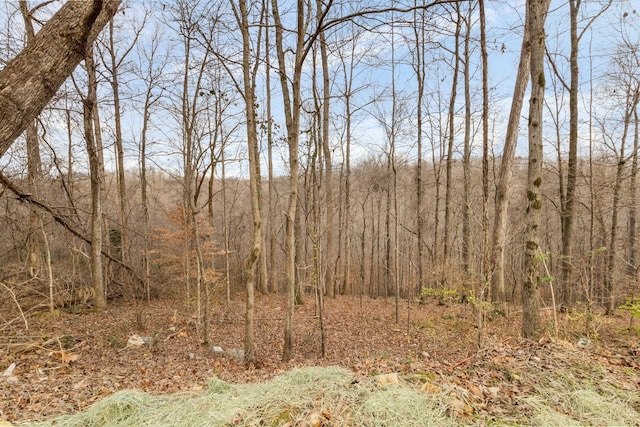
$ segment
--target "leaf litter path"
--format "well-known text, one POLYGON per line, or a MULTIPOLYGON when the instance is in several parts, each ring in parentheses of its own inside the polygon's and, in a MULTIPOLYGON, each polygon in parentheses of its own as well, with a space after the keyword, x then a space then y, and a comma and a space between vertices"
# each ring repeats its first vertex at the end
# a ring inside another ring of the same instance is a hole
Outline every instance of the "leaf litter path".
POLYGON ((495 420, 521 424, 536 416, 544 423, 546 414, 554 419, 581 420, 585 423, 627 422, 618 406, 607 407, 612 413, 593 418, 583 415, 580 408, 594 405, 591 401, 624 402, 632 420, 640 411, 640 362, 637 336, 621 332, 629 323, 624 316, 596 317, 599 337, 584 347, 577 345, 582 325, 579 316, 562 316, 559 323, 562 340, 531 342, 519 340, 520 317, 517 313, 486 322, 485 348, 478 350, 475 317, 471 306, 462 304, 439 305, 434 302, 424 304, 402 303, 399 322, 395 323, 394 300, 345 297, 325 300, 327 340, 327 358, 320 358, 320 336, 317 313, 312 298, 295 310, 295 359, 286 364, 281 362, 284 301, 282 296, 270 295, 257 298, 255 333, 257 363, 248 368, 235 356, 243 346, 243 301, 238 297, 228 309, 221 305, 213 306, 209 345, 202 344, 195 328, 193 313, 176 301, 154 301, 150 305, 132 304, 110 307, 106 312, 32 316, 29 330, 3 331, 0 352, 0 418, 15 422, 34 421, 85 410, 95 402, 119 390, 135 389, 154 394, 204 390, 213 376, 230 383, 265 382, 294 368, 309 366, 340 366, 350 369, 356 377, 364 379, 387 373, 398 373, 401 381, 434 396, 447 392, 446 413, 463 423, 485 423, 495 420), (145 338, 150 343, 141 347, 127 347, 127 341, 133 334, 145 338), (220 355, 212 351, 213 345, 224 349, 220 355))

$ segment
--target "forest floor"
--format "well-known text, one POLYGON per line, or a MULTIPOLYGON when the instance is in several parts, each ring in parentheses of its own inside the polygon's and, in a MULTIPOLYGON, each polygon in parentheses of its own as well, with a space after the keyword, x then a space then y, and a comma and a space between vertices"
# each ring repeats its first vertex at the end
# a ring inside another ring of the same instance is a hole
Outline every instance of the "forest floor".
MULTIPOLYGON (((351 370, 356 378, 378 378, 379 374, 396 373, 402 382, 418 381, 417 389, 436 395, 452 385, 459 391, 447 413, 465 424, 490 424, 494 419, 514 424, 525 423, 532 416, 535 404, 525 399, 533 394, 562 393, 581 384, 591 384, 597 394, 625 401, 629 411, 640 414, 640 347, 636 331, 629 331, 629 315, 622 311, 613 316, 593 315, 592 337, 585 339, 585 313, 559 314, 557 340, 549 310, 542 311, 548 330, 543 339, 534 342, 520 339, 521 313, 516 311, 486 321, 483 347, 479 350, 477 321, 472 305, 455 303, 442 305, 432 300, 423 304, 400 302, 399 323, 395 323, 395 300, 349 297, 325 298, 326 357, 321 357, 319 322, 313 298, 295 309, 295 358, 287 363, 281 363, 285 307, 284 296, 258 296, 255 307, 256 364, 247 368, 239 358, 244 333, 242 297, 236 298, 229 307, 219 303, 212 308, 208 345, 203 344, 195 327, 195 313, 178 302, 161 300, 146 304, 113 305, 103 312, 88 310, 78 313, 39 314, 28 318, 28 330, 21 324, 5 325, 0 338, 0 419, 20 423, 36 422, 55 416, 83 411, 99 400, 120 390, 134 389, 153 394, 203 391, 213 376, 230 383, 263 383, 294 368, 309 366, 339 366, 351 370), (129 339, 142 338, 146 345, 128 345, 129 339)), ((554 409, 569 416, 574 409, 559 396, 554 409)), ((316 425, 341 425, 327 421, 316 425)))

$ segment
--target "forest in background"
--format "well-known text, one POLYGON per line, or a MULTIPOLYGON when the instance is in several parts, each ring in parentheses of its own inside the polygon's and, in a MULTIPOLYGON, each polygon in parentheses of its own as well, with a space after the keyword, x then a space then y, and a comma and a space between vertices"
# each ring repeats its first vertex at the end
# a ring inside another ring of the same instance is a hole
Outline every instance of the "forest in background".
MULTIPOLYGON (((506 303, 542 302, 556 309, 605 310, 610 314, 625 302, 638 312, 637 207, 639 68, 638 14, 630 2, 551 3, 527 2, 527 14, 505 3, 451 2, 396 4, 382 10, 365 3, 184 2, 124 2, 75 72, 2 159, 1 298, 4 329, 21 327, 26 312, 92 303, 101 309, 117 298, 144 300, 174 295, 195 310, 199 334, 207 342, 208 309, 213 295, 227 299, 246 290, 247 360, 251 359, 253 291, 287 294, 288 308, 283 359, 292 357, 293 305, 308 296, 322 309, 323 297, 341 294, 396 297, 396 322, 400 299, 439 298, 471 302, 483 316, 503 313, 506 303), (522 107, 527 80, 491 76, 487 63, 509 49, 513 74, 524 76, 533 69, 547 77, 531 81, 545 93, 537 145, 544 158, 515 152, 519 135, 531 139, 532 114, 522 107), (547 20, 546 50, 526 38, 523 23, 544 15, 547 20), (500 10, 515 20, 491 28, 484 15, 489 5, 493 25, 500 10), (505 98, 501 90, 507 85, 517 88, 505 98), (532 163, 541 168, 532 180, 532 163)), ((23 48, 60 5, 56 2, 5 2, 4 65, 23 48)), ((536 336, 538 326, 524 319, 523 335, 536 336)))

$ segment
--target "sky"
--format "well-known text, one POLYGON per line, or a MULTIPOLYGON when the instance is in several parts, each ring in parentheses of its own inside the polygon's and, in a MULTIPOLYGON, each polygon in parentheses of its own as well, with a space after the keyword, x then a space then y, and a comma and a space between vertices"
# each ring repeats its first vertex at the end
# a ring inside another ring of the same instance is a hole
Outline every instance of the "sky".
MULTIPOLYGON (((173 172, 181 170, 181 130, 177 120, 181 79, 177 73, 185 64, 176 23, 168 13, 176 2, 132 0, 118 20, 116 37, 120 53, 131 44, 133 35, 144 19, 144 11, 151 10, 134 48, 127 57, 121 78, 123 83, 123 117, 127 168, 136 169, 139 162, 137 146, 140 139, 141 95, 146 85, 133 70, 141 67, 154 35, 159 35, 159 56, 167 58, 162 73, 166 79, 156 93, 162 96, 152 116, 150 164, 173 172)), ((411 31, 405 26, 394 26, 393 44, 390 26, 381 18, 373 31, 360 35, 354 53, 361 55, 355 73, 352 106, 357 109, 353 117, 353 161, 375 158, 382 159, 389 151, 389 140, 382 124, 389 123, 392 106, 390 98, 391 82, 395 82, 399 122, 396 140, 399 158, 414 161, 416 156, 415 116, 416 108, 416 82, 411 63, 411 31), (392 55, 399 61, 393 70, 388 62, 392 55)), ((611 122, 610 133, 620 132, 614 123, 620 120, 619 94, 614 94, 616 82, 612 75, 612 57, 622 39, 639 44, 640 19, 632 1, 614 0, 608 9, 592 23, 580 41, 580 87, 581 111, 580 140, 581 153, 586 153, 590 141, 598 138, 597 123, 589 123, 588 108, 604 121, 611 122)), ((491 106, 490 122, 492 151, 496 156, 500 154, 513 91, 513 83, 522 41, 525 1, 486 1, 489 78, 491 106)), ((441 159, 448 130, 447 112, 451 88, 453 37, 454 22, 445 17, 431 17, 426 34, 428 39, 427 60, 425 158, 441 159)), ((226 151, 228 176, 247 176, 246 153, 242 114, 242 98, 227 76, 218 89, 228 94, 229 103, 223 129, 230 142, 226 151)), ((564 78, 568 79, 568 5, 566 1, 552 1, 546 25, 548 48, 564 78)), ((331 140, 335 165, 341 161, 344 150, 344 102, 341 63, 336 54, 329 57, 332 81, 332 109, 331 140)), ((557 143, 552 116, 559 105, 561 144, 566 144, 568 99, 567 92, 552 86, 561 84, 548 69, 546 94, 549 106, 545 111, 545 152, 551 157, 557 143)), ((1 65, 19 49, 22 41, 22 22, 17 10, 17 1, 5 0, 0 6, 0 19, 8 29, 0 36, 2 43, 1 65)), ((272 71, 273 120, 279 125, 275 148, 276 174, 287 174, 287 148, 284 142, 284 118, 278 76, 272 71)), ((473 107, 474 154, 479 155, 480 145, 481 72, 478 44, 473 42, 470 66, 473 107)), ((113 116, 110 90, 103 71, 101 91, 106 148, 105 155, 108 165, 113 163, 113 116)), ((219 21, 218 49, 225 58, 232 61, 239 56, 237 36, 228 15, 222 15, 219 21)), ((66 125, 56 113, 48 114, 49 140, 62 160, 66 155, 66 125)), ((319 77, 319 64, 314 65, 310 56, 304 67, 304 107, 312 109, 311 86, 314 70, 319 77)), ((463 120, 463 87, 459 82, 456 109, 456 156, 460 156, 463 120)), ((345 40, 353 33, 353 28, 341 28, 328 34, 331 51, 339 45, 346 54, 350 45, 345 40)), ((579 26, 581 31, 606 1, 583 1, 579 26)), ((79 124, 75 122, 73 151, 80 169, 86 168, 79 124)), ((259 115, 265 119, 266 74, 262 71, 258 78, 259 115)), ((526 155, 526 101, 522 116, 518 155, 526 155)), ((13 151, 0 160, 0 164, 18 164, 14 159, 22 157, 19 141, 13 151)), ((473 14, 471 36, 477 40, 479 31, 477 9, 473 14)), ((214 85, 215 76, 224 76, 226 69, 219 67, 205 84, 214 85)), ((214 16, 226 2, 211 4, 210 16, 214 16)), ((239 78, 238 69, 229 61, 230 77, 239 78)), ((302 129, 309 129, 309 115, 304 115, 302 129)), ((84 81, 80 66, 75 74, 78 82, 84 81)), ((266 174, 266 149, 263 153, 263 174, 266 174)), ((42 10, 39 16, 44 20, 48 10, 42 10)), ((309 133, 304 133, 301 141, 303 145, 309 133)), ((280 10, 286 10, 287 2, 283 2, 280 10)), ((191 60, 198 61, 199 50, 191 60)), ((211 22, 200 22, 202 29, 211 22)), ((277 59, 271 54, 272 67, 277 59)))

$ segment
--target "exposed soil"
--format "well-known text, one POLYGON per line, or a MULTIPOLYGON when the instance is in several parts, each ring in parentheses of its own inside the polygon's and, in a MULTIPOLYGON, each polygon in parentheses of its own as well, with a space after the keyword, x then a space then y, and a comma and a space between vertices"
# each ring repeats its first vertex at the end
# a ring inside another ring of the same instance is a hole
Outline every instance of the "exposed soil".
POLYGON ((109 394, 122 389, 137 389, 152 393, 168 393, 184 390, 201 390, 213 375, 230 382, 261 382, 294 367, 316 365, 337 365, 349 368, 361 376, 392 372, 429 374, 437 382, 455 384, 468 390, 471 410, 485 418, 498 417, 516 420, 523 416, 523 408, 518 406, 518 399, 558 369, 578 368, 588 375, 592 366, 598 366, 608 382, 626 390, 640 390, 640 349, 636 332, 628 332, 629 320, 624 313, 607 317, 596 314, 593 323, 596 333, 588 340, 584 339, 584 316, 578 312, 560 315, 557 341, 548 310, 543 313, 549 329, 547 336, 536 343, 519 339, 520 315, 515 312, 486 321, 483 347, 478 351, 477 319, 470 304, 439 305, 434 300, 423 304, 400 302, 399 323, 395 322, 395 300, 346 297, 325 300, 326 358, 321 357, 319 322, 313 298, 295 310, 295 359, 285 364, 281 362, 284 320, 284 296, 269 295, 257 297, 255 330, 256 364, 246 367, 237 356, 243 345, 243 300, 238 296, 229 309, 218 303, 212 309, 208 344, 203 344, 195 325, 193 311, 174 301, 155 301, 150 304, 111 306, 105 313, 86 310, 79 314, 61 313, 54 316, 46 312, 28 319, 29 330, 16 323, 5 327, 0 338, 0 419, 12 421, 34 421, 57 415, 80 411, 109 394), (134 334, 149 342, 139 347, 126 345, 134 334), (223 353, 214 353, 213 346, 221 347, 223 353), (7 372, 13 362, 15 370, 7 372))

